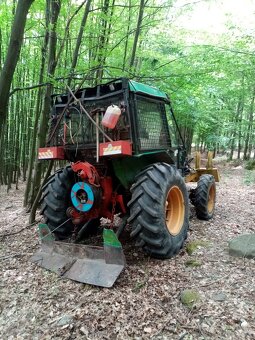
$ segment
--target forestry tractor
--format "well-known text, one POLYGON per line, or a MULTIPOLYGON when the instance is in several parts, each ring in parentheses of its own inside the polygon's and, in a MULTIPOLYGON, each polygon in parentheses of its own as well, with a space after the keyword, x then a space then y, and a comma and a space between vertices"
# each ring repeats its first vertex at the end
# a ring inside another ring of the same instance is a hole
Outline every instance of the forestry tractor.
POLYGON ((41 247, 32 258, 34 262, 67 278, 82 282, 108 287, 112 286, 126 263, 119 237, 127 224, 131 235, 145 252, 154 258, 167 259, 177 254, 182 247, 187 236, 189 224, 189 199, 195 207, 198 218, 208 220, 214 215, 216 192, 215 181, 219 180, 218 170, 212 167, 211 155, 205 168, 200 167, 199 154, 196 160, 196 166, 192 169, 186 155, 185 146, 168 97, 165 93, 156 88, 125 78, 120 78, 105 84, 73 91, 68 87, 68 94, 52 95, 52 108, 47 146, 39 149, 39 160, 67 160, 71 164, 58 170, 50 177, 44 186, 41 202, 41 212, 45 223, 39 225, 39 234, 42 240, 41 247), (84 239, 88 244, 94 231, 103 229, 99 224, 102 217, 108 222, 103 231, 103 247, 78 243, 84 239), (186 182, 198 182, 196 187, 188 191, 186 182), (114 226, 114 217, 117 213, 121 222, 114 226))

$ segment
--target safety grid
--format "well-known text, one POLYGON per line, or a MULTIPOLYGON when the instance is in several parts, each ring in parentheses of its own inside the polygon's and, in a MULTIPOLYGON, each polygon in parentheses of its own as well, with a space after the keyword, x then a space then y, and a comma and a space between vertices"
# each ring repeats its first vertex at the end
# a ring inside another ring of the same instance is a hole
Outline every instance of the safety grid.
POLYGON ((165 149, 171 147, 168 125, 165 112, 165 107, 164 103, 160 102, 153 102, 149 100, 139 96, 137 96, 137 116, 138 134, 138 138, 140 145, 140 150, 161 149, 165 149))
MULTIPOLYGON (((61 121, 56 133, 56 137, 54 141, 54 145, 80 145, 91 144, 96 143, 96 129, 94 125, 80 108, 78 104, 69 107, 66 113, 61 121)), ((101 122, 103 114, 108 106, 112 105, 116 105, 120 106, 120 103, 123 102, 123 97, 117 96, 102 100, 84 101, 83 106, 95 121, 96 117, 95 113, 97 109, 101 109, 99 116, 99 124, 101 127, 101 122)), ((57 115, 61 114, 63 107, 57 108, 57 115)), ((100 142, 104 141, 101 132, 99 138, 100 142)), ((115 139, 112 135, 112 131, 107 131, 107 134, 115 139)))

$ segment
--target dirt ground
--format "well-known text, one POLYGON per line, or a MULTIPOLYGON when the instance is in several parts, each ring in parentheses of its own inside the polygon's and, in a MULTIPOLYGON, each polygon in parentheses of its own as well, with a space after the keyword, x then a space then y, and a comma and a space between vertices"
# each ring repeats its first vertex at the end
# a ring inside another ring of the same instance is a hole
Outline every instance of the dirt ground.
POLYGON ((135 248, 131 241, 126 241, 124 246, 127 259, 127 266, 112 289, 100 288, 61 279, 55 274, 38 267, 28 260, 36 248, 38 242, 35 225, 15 235, 2 236, 7 233, 19 231, 28 223, 28 216, 22 207, 23 183, 18 191, 13 190, 7 194, 3 186, 0 193, 0 322, 0 338, 6 339, 162 339, 255 339, 255 260, 230 257, 228 253, 228 241, 240 234, 255 232, 255 172, 231 165, 221 166, 222 181, 217 186, 217 207, 215 216, 210 222, 198 221, 191 207, 190 230, 186 245, 194 242, 200 244, 190 256, 185 247, 178 256, 170 260, 162 261, 149 258, 135 248), (181 292, 188 287, 196 290, 200 298, 190 309, 180 301, 181 292), (196 261, 197 266, 190 266, 191 259, 196 261))

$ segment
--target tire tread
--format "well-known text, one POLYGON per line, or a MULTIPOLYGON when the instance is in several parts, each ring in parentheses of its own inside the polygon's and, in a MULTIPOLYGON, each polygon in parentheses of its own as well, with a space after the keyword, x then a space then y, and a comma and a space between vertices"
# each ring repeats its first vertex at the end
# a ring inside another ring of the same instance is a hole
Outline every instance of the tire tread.
POLYGON ((156 163, 141 171, 136 177, 136 181, 131 187, 132 197, 128 204, 130 211, 130 216, 128 220, 132 228, 131 237, 136 237, 136 244, 141 247, 151 256, 162 259, 169 258, 177 254, 182 246, 187 236, 188 224, 188 199, 187 190, 184 181, 176 167, 165 163, 156 163), (165 198, 169 190, 168 186, 173 182, 180 187, 183 193, 185 201, 185 218, 184 225, 181 231, 176 237, 170 234, 165 223, 165 198))

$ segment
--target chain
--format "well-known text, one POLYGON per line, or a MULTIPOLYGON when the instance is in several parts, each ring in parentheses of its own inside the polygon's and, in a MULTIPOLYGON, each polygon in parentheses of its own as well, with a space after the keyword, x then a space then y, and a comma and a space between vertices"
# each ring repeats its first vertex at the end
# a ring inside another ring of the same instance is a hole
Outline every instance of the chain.
POLYGON ((76 239, 78 228, 78 226, 76 225, 74 225, 71 238, 71 240, 73 243, 76 239))
POLYGON ((116 205, 116 199, 117 193, 115 193, 117 192, 113 193, 112 200, 112 205, 111 220, 110 229, 113 229, 114 222, 114 218, 116 205))
POLYGON ((41 240, 42 240, 48 236, 50 234, 54 235, 53 234, 54 232, 66 223, 72 219, 70 218, 68 219, 61 224, 57 227, 51 231, 50 232, 50 233, 42 237, 41 240))

